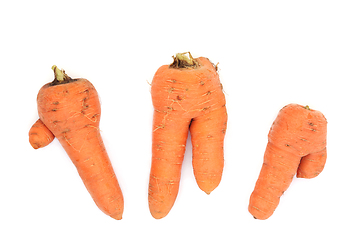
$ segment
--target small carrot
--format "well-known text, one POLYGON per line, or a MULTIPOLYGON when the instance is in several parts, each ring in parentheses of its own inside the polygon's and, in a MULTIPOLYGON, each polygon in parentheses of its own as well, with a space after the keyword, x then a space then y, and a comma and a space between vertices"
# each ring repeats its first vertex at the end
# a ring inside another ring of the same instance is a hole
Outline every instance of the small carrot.
POLYGON ((295 174, 300 178, 311 178, 315 177, 323 170, 326 160, 326 147, 327 121, 321 112, 311 109, 307 106, 303 106, 295 104, 290 104, 281 109, 270 130, 268 137, 268 142, 264 156, 264 162, 254 189, 250 197, 250 201, 248 211, 257 219, 266 219, 270 217, 278 206, 281 196, 289 187, 295 174))
POLYGON ((157 219, 165 217, 171 209, 176 199, 178 192, 182 165, 188 133, 190 129, 193 157, 192 161, 195 178, 200 189, 209 194, 217 187, 221 180, 224 163, 223 146, 227 123, 227 115, 224 96, 216 67, 206 58, 202 57, 194 59, 189 52, 175 55, 173 64, 163 66, 158 69, 151 84, 151 92, 154 109, 152 149, 152 160, 149 184, 148 197, 150 211, 153 217, 157 219))
POLYGON ((30 130, 29 133, 29 141, 32 147, 35 149, 41 148, 46 146, 50 143, 52 142, 55 137, 52 132, 48 129, 40 119, 38 119, 33 125, 30 130))
POLYGON ((77 169, 79 174, 87 189, 97 206, 106 214, 115 219, 121 220, 123 211, 123 196, 112 166, 101 137, 99 128, 100 114, 100 105, 97 92, 93 85, 87 80, 83 78, 73 79, 66 75, 64 71, 53 66, 55 77, 54 81, 43 86, 40 90, 37 97, 38 113, 40 118, 31 128, 29 134, 29 140, 34 149, 45 146, 52 141, 54 136, 58 139, 77 169))

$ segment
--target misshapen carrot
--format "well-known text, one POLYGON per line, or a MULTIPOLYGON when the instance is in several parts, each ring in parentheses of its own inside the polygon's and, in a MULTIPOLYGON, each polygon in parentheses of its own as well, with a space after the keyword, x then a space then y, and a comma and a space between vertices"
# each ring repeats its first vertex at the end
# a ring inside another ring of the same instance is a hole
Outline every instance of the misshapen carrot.
POLYGON ((76 79, 72 79, 66 75, 64 71, 54 66, 53 68, 56 77, 54 81, 43 86, 40 90, 37 97, 39 120, 34 124, 29 133, 31 144, 36 147, 41 147, 52 141, 51 137, 41 141, 33 140, 34 136, 40 136, 41 138, 45 135, 53 134, 59 141, 76 167, 81 178, 97 206, 106 214, 113 218, 118 220, 122 218, 123 208, 123 196, 100 134, 99 125, 101 111, 97 92, 92 84, 87 80, 82 78, 76 79), (38 144, 32 144, 37 142, 42 142, 38 144))
POLYGON ((151 86, 151 92, 154 109, 152 151, 152 160, 149 184, 149 206, 152 216, 157 219, 165 217, 172 208, 178 193, 182 165, 187 137, 190 129, 193 151, 193 166, 195 178, 200 189, 209 194, 217 187, 221 179, 224 164, 223 145, 227 122, 227 114, 225 104, 225 98, 216 68, 207 58, 201 57, 194 60, 189 52, 189 57, 184 54, 176 54, 173 64, 160 67, 154 76, 151 86))
POLYGON ((295 174, 299 177, 304 178, 311 178, 315 177, 323 170, 326 159, 326 147, 327 121, 323 114, 318 111, 296 104, 290 104, 281 109, 270 130, 268 137, 268 142, 264 156, 264 162, 254 189, 250 197, 249 212, 257 219, 266 219, 270 217, 278 206, 281 196, 289 187, 295 174))

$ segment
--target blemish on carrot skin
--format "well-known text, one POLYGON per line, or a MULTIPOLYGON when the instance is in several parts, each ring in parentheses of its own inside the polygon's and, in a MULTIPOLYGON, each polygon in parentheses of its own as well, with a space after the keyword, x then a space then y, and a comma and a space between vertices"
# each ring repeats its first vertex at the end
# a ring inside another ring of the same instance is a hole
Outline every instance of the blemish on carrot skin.
POLYGON ((160 124, 162 125, 158 125, 153 131, 154 132, 158 130, 159 129, 164 129, 165 128, 165 124, 160 124))
POLYGON ((176 88, 170 87, 168 90, 169 93, 172 93, 175 89, 176 88))
POLYGON ((70 132, 70 129, 66 128, 67 129, 63 129, 65 130, 61 132, 64 134, 67 134, 65 133, 70 132))
POLYGON ((57 101, 55 101, 51 104, 58 105, 60 103, 57 101))
MULTIPOLYGON (((251 207, 258 211, 265 213, 263 212, 265 211, 263 211, 257 207, 256 207, 252 205, 251 207)), ((255 216, 253 217, 256 219, 257 219, 255 216)))
POLYGON ((157 149, 155 150, 162 151, 163 151, 162 146, 158 144, 157 146, 156 144, 157 149))
POLYGON ((80 94, 83 93, 89 93, 89 89, 85 89, 85 90, 79 92, 80 94))
POLYGON ((200 85, 202 86, 206 83, 204 81, 200 81, 200 85))

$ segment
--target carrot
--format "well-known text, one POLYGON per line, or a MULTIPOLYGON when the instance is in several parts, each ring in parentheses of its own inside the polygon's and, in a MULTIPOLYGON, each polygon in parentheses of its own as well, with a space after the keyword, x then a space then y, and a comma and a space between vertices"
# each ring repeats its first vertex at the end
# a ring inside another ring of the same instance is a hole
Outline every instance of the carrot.
POLYGON ((195 177, 200 189, 209 194, 220 184, 224 163, 223 145, 227 122, 227 115, 224 96, 216 67, 206 58, 202 57, 194 59, 190 53, 176 54, 173 64, 163 66, 158 69, 151 84, 151 92, 154 109, 152 147, 152 159, 149 183, 148 198, 150 211, 153 217, 157 219, 165 217, 171 209, 176 199, 178 192, 182 165, 188 133, 190 129, 193 151, 192 163, 195 177))
POLYGON ((32 147, 35 149, 41 148, 46 146, 50 143, 52 142, 55 137, 52 132, 48 129, 40 119, 38 119, 33 125, 30 130, 29 133, 29 141, 32 147))
POLYGON ((268 137, 268 142, 264 156, 264 162, 254 189, 251 195, 248 210, 256 219, 266 219, 270 217, 278 206, 281 196, 288 188, 291 183, 294 176, 297 172, 297 177, 304 178, 312 178, 316 176, 323 170, 326 159, 326 147, 327 121, 321 112, 296 104, 290 104, 281 109, 270 130, 268 137))
POLYGON ((29 134, 31 144, 36 148, 44 146, 51 141, 51 133, 58 139, 77 169, 82 180, 97 206, 106 214, 115 219, 121 220, 123 211, 123 196, 112 166, 101 137, 99 128, 100 114, 100 105, 97 92, 92 84, 87 80, 83 78, 73 79, 66 75, 64 71, 53 66, 55 77, 54 81, 43 86, 40 90, 37 97, 38 111, 40 119, 32 127, 29 134), (40 139, 35 139, 37 135, 40 139), (45 134, 47 136, 44 141, 45 134))

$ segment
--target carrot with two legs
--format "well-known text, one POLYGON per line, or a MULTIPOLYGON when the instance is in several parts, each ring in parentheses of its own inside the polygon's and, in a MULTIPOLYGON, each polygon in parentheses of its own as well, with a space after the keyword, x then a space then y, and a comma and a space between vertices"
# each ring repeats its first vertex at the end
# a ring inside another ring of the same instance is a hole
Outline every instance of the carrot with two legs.
POLYGON ((165 217, 172 208, 178 193, 182 165, 188 133, 190 131, 193 150, 193 158, 192 162, 195 177, 199 188, 209 195, 217 187, 221 180, 224 163, 223 146, 227 123, 227 115, 224 96, 216 67, 206 58, 202 57, 194 59, 191 54, 184 53, 175 55, 173 64, 160 67, 155 74, 151 86, 151 92, 154 109, 152 145, 152 162, 149 182, 148 197, 150 211, 153 217, 157 219, 165 217))
POLYGON ((321 173, 325 164, 327 155, 326 150, 327 121, 321 112, 296 104, 290 104, 281 109, 273 124, 268 135, 268 143, 265 152, 263 165, 254 189, 250 197, 249 212, 257 219, 266 219, 270 217, 278 206, 281 195, 287 190, 295 175, 300 178, 311 178, 315 177, 321 173))

